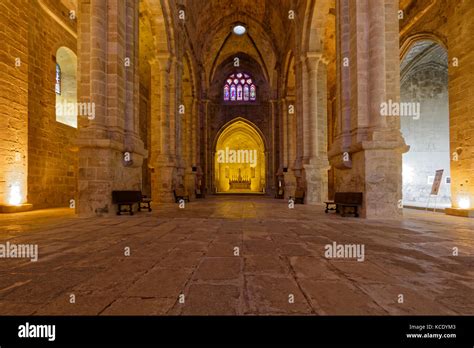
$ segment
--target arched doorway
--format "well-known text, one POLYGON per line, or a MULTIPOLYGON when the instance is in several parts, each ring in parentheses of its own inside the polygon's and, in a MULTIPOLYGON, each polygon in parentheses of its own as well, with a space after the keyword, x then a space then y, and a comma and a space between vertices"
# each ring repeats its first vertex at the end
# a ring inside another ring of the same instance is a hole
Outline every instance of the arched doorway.
POLYGON ((401 131, 410 150, 403 155, 403 202, 405 206, 426 206, 430 197, 431 190, 436 171, 440 169, 444 170, 439 192, 436 198, 438 207, 451 207, 449 120, 448 75, 448 58, 446 49, 437 42, 430 39, 422 39, 413 43, 409 49, 404 49, 405 53, 401 62, 401 102, 407 104, 413 104, 419 112, 409 117, 401 117, 401 131))
POLYGON ((248 193, 264 193, 266 185, 266 164, 265 143, 263 137, 257 127, 248 121, 242 118, 238 118, 224 126, 217 136, 214 157, 214 185, 216 193, 231 193, 235 194, 248 193))

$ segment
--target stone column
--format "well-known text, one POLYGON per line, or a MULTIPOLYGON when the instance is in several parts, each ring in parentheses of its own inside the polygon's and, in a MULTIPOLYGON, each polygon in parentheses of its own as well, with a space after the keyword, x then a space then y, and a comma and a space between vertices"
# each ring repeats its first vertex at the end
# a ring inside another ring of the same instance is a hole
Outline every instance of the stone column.
POLYGON ((324 202, 327 198, 327 192, 329 163, 327 157, 327 86, 326 64, 319 53, 308 53, 308 57, 306 62, 309 75, 308 91, 309 99, 305 128, 305 133, 309 133, 308 140, 309 144, 305 150, 305 160, 306 202, 309 204, 316 204, 324 202))
POLYGON ((203 126, 203 132, 204 130, 203 139, 203 151, 204 153, 203 158, 206 163, 203 163, 205 176, 205 183, 204 183, 207 193, 211 193, 210 191, 214 186, 212 182, 213 173, 211 173, 213 166, 213 154, 215 150, 210 148, 210 147, 209 120, 210 115, 209 114, 210 100, 205 99, 201 101, 203 126))
POLYGON ((182 61, 173 56, 171 63, 171 68, 169 76, 170 82, 169 86, 170 96, 170 106, 169 111, 171 132, 170 130, 170 140, 171 155, 174 159, 176 167, 174 178, 174 187, 185 187, 185 164, 183 155, 181 138, 184 119, 186 116, 190 114, 190 110, 186 110, 184 115, 179 112, 180 109, 184 102, 182 90, 182 83, 183 65, 182 61))
POLYGON ((279 113, 277 100, 270 100, 271 113, 270 136, 269 143, 270 149, 264 149, 268 154, 269 160, 267 161, 269 165, 268 164, 266 175, 266 187, 265 192, 269 193, 270 195, 274 196, 276 188, 277 182, 277 174, 278 168, 276 168, 277 159, 276 148, 276 124, 279 113), (272 156, 269 155, 272 154, 272 156))
POLYGON ((399 117, 383 117, 380 111, 383 102, 399 102, 399 83, 398 0, 364 1, 337 0, 338 23, 337 27, 338 57, 342 58, 338 65, 338 116, 340 123, 336 140, 330 151, 330 160, 335 169, 336 178, 335 191, 352 191, 363 192, 364 198, 362 209, 362 216, 372 218, 394 218, 403 214, 400 206, 402 191, 402 155, 407 149, 399 129, 399 117), (346 144, 349 139, 348 118, 350 114, 350 144, 346 144))
POLYGON ((288 132, 288 105, 287 101, 284 97, 281 101, 281 107, 282 121, 280 125, 281 143, 281 164, 282 168, 289 168, 289 155, 288 132))
POLYGON ((137 99, 136 94, 136 65, 138 60, 137 51, 127 45, 127 40, 134 41, 138 23, 137 17, 138 7, 132 1, 104 0, 81 0, 78 5, 79 9, 78 41, 79 67, 78 99, 82 102, 90 102, 94 104, 95 114, 92 120, 81 118, 79 122, 78 146, 79 150, 78 193, 77 212, 82 215, 94 215, 111 214, 115 212, 110 193, 114 190, 141 189, 141 162, 144 154, 143 143, 134 137, 135 127, 134 123, 137 99), (129 58, 130 66, 126 66, 126 58, 129 58), (129 109, 124 106, 129 104, 133 105, 129 109))
POLYGON ((188 151, 186 159, 186 167, 185 186, 190 196, 195 197, 196 180, 197 170, 198 145, 197 140, 198 138, 196 133, 197 131, 198 105, 198 101, 193 98, 189 105, 189 111, 187 111, 187 136, 185 140, 187 143, 187 147, 188 151), (194 167, 196 171, 192 171, 194 167))
POLYGON ((349 2, 345 1, 337 1, 337 5, 336 26, 338 34, 336 42, 336 82, 336 109, 334 122, 335 124, 333 137, 334 139, 328 152, 328 155, 332 166, 341 169, 350 169, 352 165, 350 156, 345 156, 344 154, 348 155, 352 140, 351 137, 351 88, 347 87, 350 85, 350 36, 351 34, 349 16, 349 2))
MULTIPOLYGON (((139 49, 136 43, 139 39, 139 12, 138 3, 134 0, 126 0, 124 12, 126 17, 125 28, 125 59, 129 59, 124 64, 125 95, 123 109, 124 107, 124 126, 125 130, 124 151, 130 154, 131 160, 126 164, 128 169, 127 177, 122 178, 128 181, 139 182, 139 189, 142 190, 143 161, 148 156, 148 152, 145 148, 144 139, 140 139, 139 128, 140 117, 139 112, 139 69, 138 65, 139 53, 139 49)), ((122 64, 120 60, 118 64, 122 64)))
POLYGON ((285 187, 285 199, 289 199, 289 196, 294 196, 295 190, 296 190, 297 180, 296 175, 301 171, 298 167, 297 158, 297 141, 298 137, 297 124, 297 117, 298 111, 296 107, 296 101, 292 98, 286 99, 287 107, 293 104, 295 112, 291 114, 287 112, 287 123, 285 127, 287 134, 287 141, 288 165, 287 172, 284 173, 285 187))
POLYGON ((288 116, 294 121, 295 131, 295 143, 290 145, 292 145, 296 155, 295 162, 292 164, 295 170, 301 170, 304 156, 308 153, 309 144, 310 144, 308 131, 305 133, 304 125, 307 124, 307 116, 308 118, 307 109, 308 99, 306 95, 307 91, 307 73, 305 64, 303 59, 299 59, 294 67, 296 79, 296 99, 292 102, 295 107, 295 112, 292 116, 294 117, 288 116))
POLYGON ((204 126, 204 120, 202 116, 202 103, 197 99, 195 99, 195 111, 196 127, 195 131, 196 139, 196 147, 195 151, 196 161, 197 170, 196 175, 195 187, 200 189, 204 193, 203 187, 205 187, 205 179, 206 177, 204 167, 204 156, 203 158, 205 140, 204 133, 203 124, 204 126))
POLYGON ((158 56, 158 58, 150 62, 152 79, 151 86, 151 153, 150 168, 151 166, 152 196, 154 201, 163 202, 173 202, 173 197, 172 193, 173 187, 173 176, 175 172, 175 157, 171 155, 170 137, 171 129, 169 113, 169 101, 170 95, 168 86, 169 82, 168 78, 170 71, 170 56, 158 56))

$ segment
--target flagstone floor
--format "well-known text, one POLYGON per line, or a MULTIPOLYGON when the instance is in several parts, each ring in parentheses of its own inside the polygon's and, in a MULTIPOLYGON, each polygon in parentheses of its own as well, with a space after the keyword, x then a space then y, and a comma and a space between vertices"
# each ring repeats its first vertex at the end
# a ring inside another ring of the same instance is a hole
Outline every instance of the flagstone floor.
POLYGON ((308 315, 333 315, 474 314, 474 220, 406 209, 403 220, 365 220, 325 214, 322 207, 298 205, 292 210, 282 201, 262 197, 242 196, 219 196, 189 203, 183 210, 174 204, 155 205, 153 213, 144 212, 131 216, 115 216, 99 218, 79 218, 67 209, 46 210, 0 216, 0 244, 39 244, 39 258, 36 263, 26 259, 0 258, 0 315, 308 315), (365 256, 363 263, 353 259, 326 259, 325 246, 334 244, 358 244, 364 246, 365 256))

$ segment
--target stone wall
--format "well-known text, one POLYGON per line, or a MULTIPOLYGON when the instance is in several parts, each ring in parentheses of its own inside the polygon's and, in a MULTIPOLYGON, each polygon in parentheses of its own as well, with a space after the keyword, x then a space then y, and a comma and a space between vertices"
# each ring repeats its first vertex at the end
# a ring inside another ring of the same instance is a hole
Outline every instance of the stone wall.
MULTIPOLYGON (((42 8, 37 1, 28 1, 29 39, 29 84, 28 115, 29 119, 28 134, 29 163, 28 170, 28 201, 33 204, 35 208, 45 208, 65 206, 69 206, 71 199, 75 199, 76 194, 77 166, 77 152, 74 145, 77 134, 76 128, 57 122, 55 106, 56 101, 55 82, 56 53, 59 47, 64 46, 76 53, 77 47, 76 39, 67 31, 42 8)), ((69 11, 56 1, 48 1, 47 6, 66 23, 74 27, 76 23, 69 18, 69 11)))
POLYGON ((472 112, 474 105, 474 39, 474 7, 471 0, 456 1, 450 9, 448 25, 449 29, 448 39, 449 69, 449 97, 450 119, 450 132, 451 164, 453 207, 459 207, 460 199, 470 199, 470 206, 474 208, 474 119, 472 112))
POLYGON ((28 153, 28 37, 28 19, 30 15, 28 11, 28 0, 5 0, 0 2, 0 40, 1 44, 0 57, 0 205, 24 203, 26 201, 27 187, 28 153))

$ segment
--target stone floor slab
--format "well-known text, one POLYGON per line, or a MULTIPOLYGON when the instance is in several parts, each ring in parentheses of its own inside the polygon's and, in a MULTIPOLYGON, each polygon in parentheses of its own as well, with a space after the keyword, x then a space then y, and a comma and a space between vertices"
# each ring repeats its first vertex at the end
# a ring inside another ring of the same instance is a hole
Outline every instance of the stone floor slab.
POLYGON ((474 233, 474 221, 430 212, 406 210, 401 220, 369 220, 341 217, 334 214, 325 214, 322 206, 299 205, 291 210, 285 202, 264 197, 234 196, 210 196, 204 200, 191 202, 182 210, 174 204, 154 204, 152 213, 138 213, 133 216, 76 217, 71 209, 55 209, 0 215, 0 243, 37 244, 39 248, 39 259, 36 263, 26 259, 0 258, 0 315, 30 314, 89 315, 209 315, 216 314, 283 315, 308 314, 336 315, 343 314, 410 315, 433 314, 474 314, 474 233), (325 258, 325 246, 334 242, 365 245, 364 261, 325 258), (70 293, 76 294, 76 304, 69 304, 70 293), (397 303, 398 294, 404 294, 404 304, 397 303), (185 303, 179 303, 179 295, 184 295, 185 303), (126 247, 130 247, 130 257, 124 253, 126 247), (458 248, 459 255, 452 254, 454 246, 458 248))

